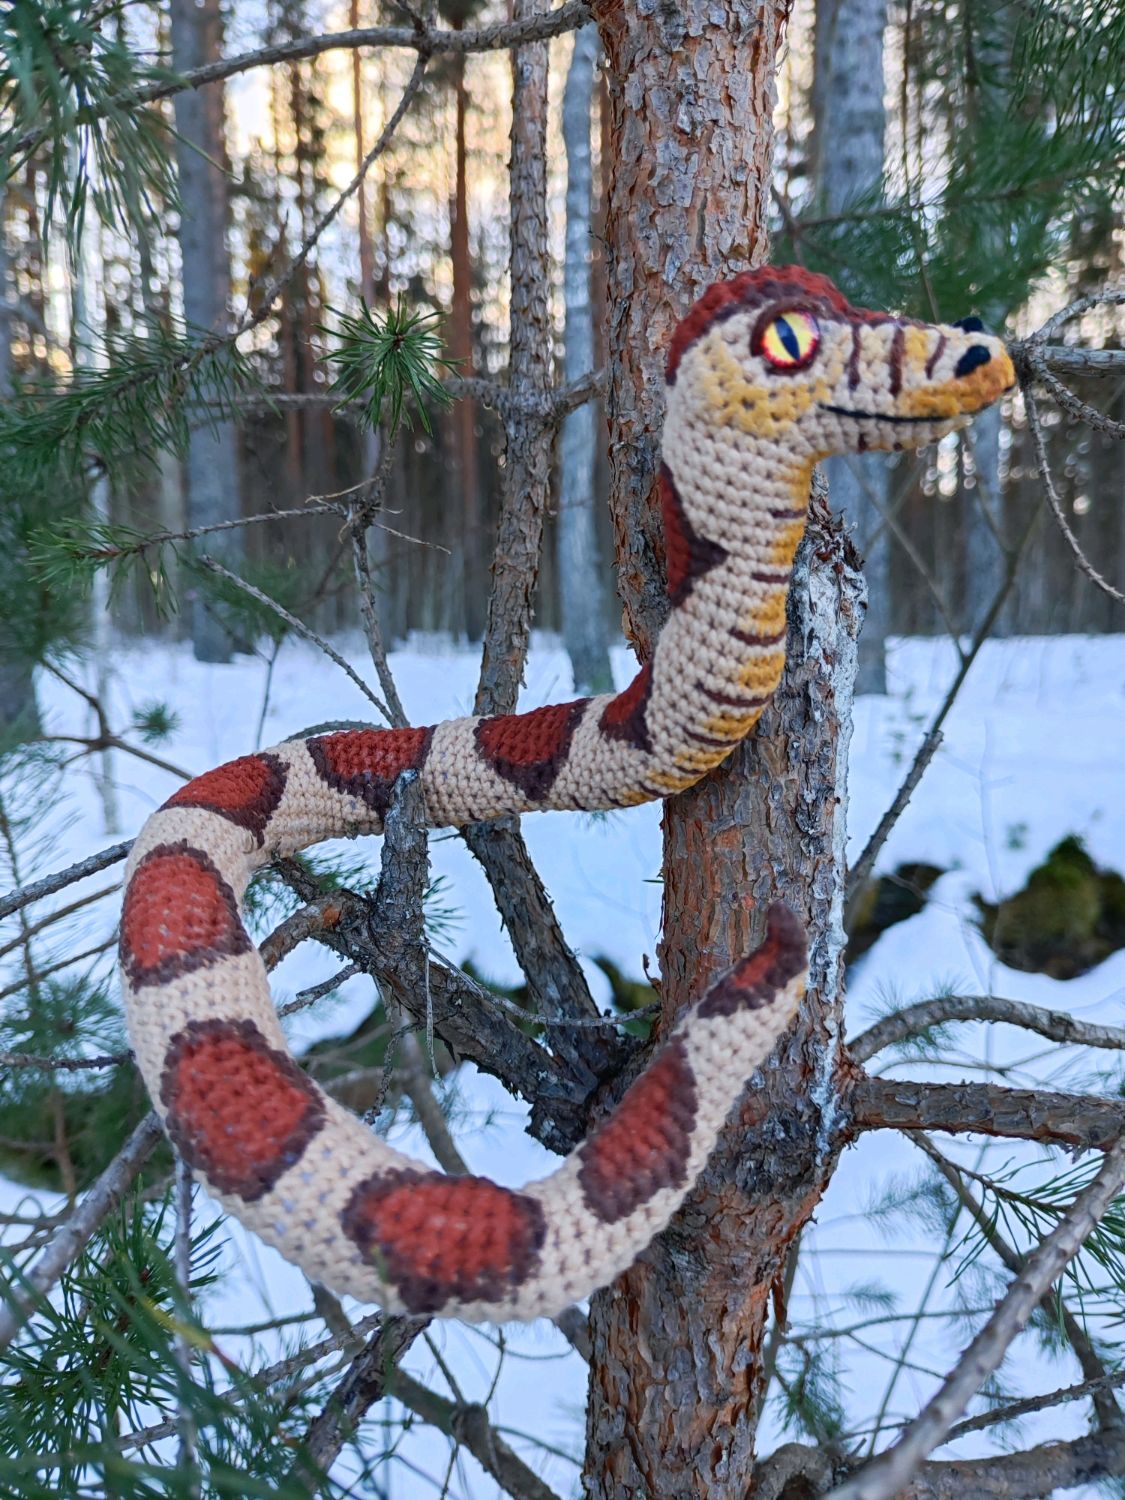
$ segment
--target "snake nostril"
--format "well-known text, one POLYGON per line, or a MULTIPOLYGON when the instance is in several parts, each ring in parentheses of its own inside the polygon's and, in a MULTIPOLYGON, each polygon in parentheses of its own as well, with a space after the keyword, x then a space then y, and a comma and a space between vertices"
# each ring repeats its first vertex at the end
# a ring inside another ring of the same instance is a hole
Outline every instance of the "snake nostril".
POLYGON ((954 373, 956 377, 965 377, 981 366, 991 361, 991 352, 987 347, 978 344, 970 347, 959 360, 954 373))

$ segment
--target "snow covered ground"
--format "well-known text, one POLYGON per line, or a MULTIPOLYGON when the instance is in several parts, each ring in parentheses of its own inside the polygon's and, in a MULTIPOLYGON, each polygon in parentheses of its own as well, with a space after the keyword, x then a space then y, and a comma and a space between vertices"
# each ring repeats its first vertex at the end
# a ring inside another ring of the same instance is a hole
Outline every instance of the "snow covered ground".
MULTIPOLYGON (((1125 994, 1125 950, 1082 978, 1064 983, 1008 970, 994 959, 972 924, 972 894, 1009 894, 1063 834, 1080 833, 1097 862, 1125 871, 1125 636, 1006 641, 985 646, 947 723, 945 741, 880 859, 881 870, 917 858, 948 867, 923 913, 889 930, 849 978, 849 1033, 891 1006, 949 991, 1006 995, 1120 1025, 1125 994)), ((902 1420, 917 1410, 956 1350, 938 1319, 910 1322, 931 1277, 941 1306, 953 1265, 937 1260, 935 1228, 917 1219, 892 1221, 871 1211, 888 1186, 920 1175, 922 1160, 906 1140, 882 1133, 848 1152, 808 1235, 790 1310, 795 1325, 832 1314, 840 1328, 873 1315, 847 1291, 878 1281, 895 1301, 886 1320, 829 1346, 851 1396, 848 1409, 872 1417, 882 1406, 902 1420), (910 1337, 909 1362, 886 1397, 890 1367, 877 1352, 898 1349, 910 1337)), ((605 981, 590 955, 606 954, 636 977, 656 950, 659 918, 659 808, 650 806, 606 816, 558 815, 526 818, 524 832, 572 943, 585 961, 597 999, 607 999, 605 981)), ((502 1357, 494 1331, 435 1324, 432 1336, 467 1399, 486 1399, 495 1424, 560 1495, 575 1494, 583 1436, 584 1366, 550 1325, 505 1329, 502 1357)), ((157 698, 178 710, 181 725, 157 753, 194 774, 254 747, 267 676, 261 661, 243 658, 226 667, 202 666, 183 648, 129 646, 116 656, 112 694, 115 726, 157 698)), ((859 700, 851 760, 850 848, 857 854, 891 796, 955 670, 947 643, 899 642, 889 659, 890 697, 859 700)), ((555 1161, 523 1133, 524 1108, 467 1066, 456 1078, 458 1140, 473 1169, 514 1184, 550 1169, 555 1161)), ((281 651, 265 703, 263 746, 325 720, 371 718, 371 707, 347 679, 302 643, 281 651)), ((981 1065, 1004 1066, 1013 1084, 1049 1077, 1054 1087, 1092 1087, 1089 1056, 995 1027, 960 1029, 961 1054, 955 1067, 885 1062, 900 1075, 981 1078, 981 1065)), ((431 863, 460 919, 441 946, 499 981, 518 975, 484 880, 458 838, 434 836, 431 863)), ((308 1305, 301 1275, 229 1223, 226 1257, 232 1272, 205 1306, 208 1325, 219 1328, 308 1305)), ((393 654, 392 666, 412 720, 428 722, 470 711, 476 656, 433 642, 420 642, 393 654)), ((70 774, 34 837, 35 874, 75 861, 111 842, 86 762, 70 774)), ((383 1494, 397 1499, 441 1491, 450 1449, 439 1435, 416 1429, 397 1450, 404 1461, 385 1468, 383 1494)), ((116 753, 113 767, 124 837, 180 783, 169 773, 116 753)), ((351 1029, 371 1007, 368 981, 352 981, 330 999, 292 1019, 294 1046, 351 1029)), ((1054 1371, 1026 1340, 1003 1372, 1007 1390, 1028 1394, 1082 1379, 1068 1352, 1054 1371)), ((521 707, 533 707, 571 694, 570 668, 557 644, 543 640, 533 651, 521 707)), ((1003 1438, 1009 1447, 1080 1434, 1087 1408, 1078 1402, 1028 1420, 1003 1438)), ((43 680, 42 700, 51 733, 87 733, 89 711, 55 679, 43 680)), ((327 957, 307 944, 277 970, 274 992, 284 999, 329 973, 327 957)), ((447 1494, 489 1500, 497 1489, 470 1458, 459 1457, 447 1494)), ((113 920, 112 903, 102 903, 71 927, 75 942, 104 933, 113 920)), ((407 1363, 419 1378, 446 1390, 433 1350, 419 1343, 407 1363)), ((969 1456, 994 1451, 995 1433, 968 1438, 939 1456, 969 1456)), ((419 1131, 398 1122, 392 1138, 417 1155, 428 1155, 419 1131)), ((25 1191, 0 1179, 0 1212, 11 1209, 25 1191)), ((970 1165, 981 1163, 978 1145, 959 1142, 949 1152, 970 1165)), ((1022 1154, 1007 1145, 989 1153, 990 1169, 1022 1154)), ((361 645, 351 641, 340 647, 361 672, 366 671, 361 645)), ((623 649, 614 664, 622 684, 634 670, 623 649)), ((781 1436, 776 1426, 762 1433, 763 1453, 781 1436)), ((221 1342, 236 1358, 249 1352, 229 1337, 221 1342)))

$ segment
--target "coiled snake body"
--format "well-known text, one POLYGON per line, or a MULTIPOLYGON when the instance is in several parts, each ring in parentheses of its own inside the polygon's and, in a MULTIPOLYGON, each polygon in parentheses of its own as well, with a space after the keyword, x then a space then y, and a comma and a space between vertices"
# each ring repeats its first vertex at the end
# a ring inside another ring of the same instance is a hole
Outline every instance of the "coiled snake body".
POLYGON ((805 520, 812 465, 827 454, 922 446, 954 430, 1014 383, 1005 349, 974 320, 938 327, 852 308, 827 279, 793 268, 761 268, 710 288, 680 324, 670 346, 661 485, 671 612, 652 657, 623 692, 494 718, 451 719, 432 728, 342 731, 287 741, 204 774, 177 791, 146 823, 129 858, 119 954, 129 1027, 139 1066, 169 1135, 194 1171, 229 1210, 318 1282, 399 1311, 499 1320, 553 1314, 616 1276, 665 1225, 696 1178, 744 1084, 790 1022, 805 986, 805 940, 798 920, 780 903, 770 908, 765 943, 725 975, 682 1017, 612 1115, 547 1178, 514 1192, 479 1177, 448 1178, 393 1150, 318 1088, 290 1057, 269 993, 264 967, 240 920, 239 903, 252 872, 267 861, 328 838, 380 831, 399 774, 418 771, 429 825, 447 826, 532 810, 621 808, 679 792, 713 768, 754 725, 782 676, 788 579, 805 520))

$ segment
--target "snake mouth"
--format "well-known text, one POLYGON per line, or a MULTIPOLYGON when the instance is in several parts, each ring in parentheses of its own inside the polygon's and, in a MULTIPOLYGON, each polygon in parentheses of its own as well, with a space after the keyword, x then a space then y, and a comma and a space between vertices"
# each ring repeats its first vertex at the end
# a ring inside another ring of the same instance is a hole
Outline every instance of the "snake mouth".
POLYGON ((838 415, 861 421, 876 421, 895 424, 934 424, 953 419, 934 415, 920 416, 909 416, 857 411, 824 403, 818 403, 823 410, 838 415))

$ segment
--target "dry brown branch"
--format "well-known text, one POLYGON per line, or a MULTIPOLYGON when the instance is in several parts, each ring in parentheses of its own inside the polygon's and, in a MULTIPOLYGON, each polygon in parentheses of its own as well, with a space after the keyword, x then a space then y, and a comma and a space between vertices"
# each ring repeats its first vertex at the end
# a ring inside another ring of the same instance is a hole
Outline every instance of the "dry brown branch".
POLYGON ((321 649, 349 678, 378 710, 388 723, 393 722, 390 711, 343 657, 326 641, 302 621, 262 591, 205 553, 196 559, 199 566, 220 577, 273 612, 300 636, 321 649))
POLYGON ((119 843, 79 861, 63 870, 44 877, 25 886, 13 889, 0 896, 0 921, 28 905, 125 859, 132 846, 132 839, 119 843))
POLYGON ((1079 1194, 1054 1229, 1029 1256, 998 1307, 959 1359, 955 1369, 890 1450, 879 1455, 849 1480, 831 1492, 831 1500, 892 1500, 915 1476, 926 1457, 941 1442, 977 1390, 998 1367, 1013 1340, 1021 1332, 1037 1305, 1080 1249, 1125 1183, 1125 1141, 1118 1140, 1109 1152, 1095 1179, 1079 1194))
POLYGON ((1048 458, 1044 436, 1036 402, 1030 389, 1025 387, 1023 395, 1028 424, 1032 437, 1039 472, 1054 520, 1067 543, 1081 572, 1098 588, 1119 603, 1125 603, 1125 593, 1118 589, 1096 570, 1083 551, 1066 518, 1062 502, 1055 485, 1048 458))
POLYGON ((847 1134, 877 1129, 919 1130, 958 1134, 973 1133, 1004 1138, 1033 1140, 1081 1150, 1110 1150, 1125 1128, 1125 1101, 1041 1090, 1008 1089, 995 1084, 929 1083, 863 1075, 853 1082, 846 1101, 850 1112, 847 1134))
POLYGON ((846 899, 849 915, 886 841, 909 801, 927 768, 943 741, 941 728, 933 727, 923 740, 892 802, 869 839, 854 867, 849 871, 846 888, 846 899))
POLYGON ((943 1442, 949 1443, 969 1434, 997 1424, 1007 1423, 1052 1407, 1088 1398, 1104 1390, 1115 1390, 1125 1383, 1125 1370, 1119 1370, 1111 1374, 1045 1394, 1006 1404, 968 1419, 951 1428, 943 1442))
POLYGON ((343 1380, 325 1407, 309 1426, 293 1476, 305 1483, 312 1494, 319 1493, 321 1481, 372 1404, 383 1397, 396 1375, 396 1363, 428 1324, 429 1319, 387 1317, 370 1336, 351 1364, 343 1380))
MULTIPOLYGON (((1010 1245, 1000 1232, 995 1222, 970 1190, 961 1171, 939 1151, 922 1132, 909 1132, 908 1137, 935 1166, 1005 1268, 1015 1276, 1024 1269, 1025 1258, 1010 1245)), ((1061 1318, 1063 1329, 1087 1381, 1104 1379, 1107 1373, 1085 1328, 1066 1303, 1050 1288, 1040 1303, 1041 1310, 1051 1322, 1061 1318)), ((1104 1431, 1125 1426, 1112 1391, 1098 1390, 1093 1398, 1099 1424, 1104 1431)))
POLYGON ((978 1460, 969 1459, 926 1463, 903 1493, 904 1500, 998 1500, 1036 1500, 1077 1486, 1092 1485, 1125 1473, 1125 1433, 1114 1431, 1094 1434, 1068 1442, 1049 1442, 1029 1450, 978 1460))
POLYGON ((101 1224, 118 1205, 162 1135, 160 1124, 155 1113, 150 1113, 139 1123, 118 1153, 64 1224, 60 1226, 35 1264, 16 1286, 14 1282, 5 1289, 6 1306, 0 1307, 0 1351, 7 1348, 37 1304, 69 1269, 101 1224))
POLYGON ((399 1368, 394 1373, 388 1392, 425 1421, 466 1448, 507 1493, 521 1500, 559 1500, 555 1494, 492 1428, 485 1407, 479 1404, 451 1401, 428 1388, 399 1368))
MULTIPOLYGON (((428 55, 504 50, 525 41, 550 38, 580 27, 590 18, 586 0, 569 0, 556 10, 533 14, 513 22, 459 30, 435 29, 419 21, 412 27, 369 27, 302 37, 255 49, 119 95, 111 101, 116 110, 154 103, 190 89, 197 89, 258 67, 311 58, 333 50, 379 48, 412 49, 428 55)), ((43 132, 31 132, 12 145, 11 156, 16 159, 34 151, 45 138, 43 132)), ((89 107, 79 113, 78 120, 84 126, 104 116, 104 109, 89 107)))
POLYGON ((1062 1043, 1114 1049, 1125 1049, 1125 1028, 1082 1022, 1065 1011, 1053 1011, 1021 1001, 995 996, 941 996, 914 1004, 886 1016, 846 1045, 855 1062, 865 1063, 878 1052, 935 1026, 953 1022, 986 1022, 1010 1024, 1062 1043))

